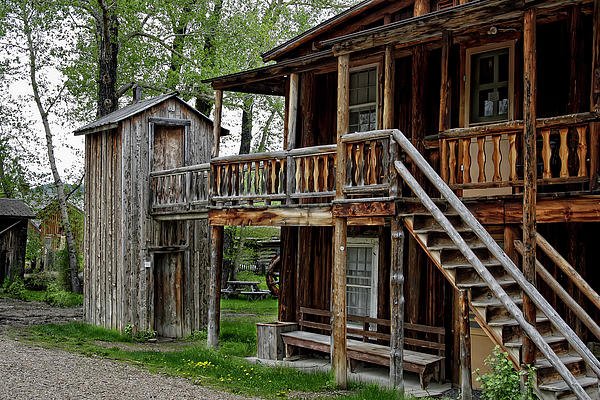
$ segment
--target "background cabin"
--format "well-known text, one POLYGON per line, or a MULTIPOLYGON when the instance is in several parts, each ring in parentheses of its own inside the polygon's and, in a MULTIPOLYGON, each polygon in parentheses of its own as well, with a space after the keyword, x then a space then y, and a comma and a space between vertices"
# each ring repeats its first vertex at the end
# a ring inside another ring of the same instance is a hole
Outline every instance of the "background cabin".
POLYGON ((12 199, 0 198, 0 282, 2 283, 7 279, 10 283, 16 279, 23 279, 25 263, 28 221, 36 217, 26 204, 20 200, 12 199))
MULTIPOLYGON (((66 238, 63 233, 60 210, 58 204, 55 200, 45 207, 36 214, 37 226, 39 232, 34 233, 39 235, 42 248, 40 256, 44 269, 49 269, 53 267, 56 260, 56 251, 61 250, 66 248, 66 238)), ((83 250, 84 211, 70 202, 67 202, 70 223, 72 228, 75 241, 77 254, 81 257, 83 250)))
POLYGON ((89 323, 123 331, 130 324, 134 330, 156 330, 159 336, 182 337, 206 327, 209 259, 208 244, 208 222, 206 216, 206 193, 197 187, 207 187, 207 172, 213 127, 211 120, 179 98, 176 92, 144 100, 138 100, 77 130, 75 135, 85 135, 85 225, 83 250, 84 256, 84 318, 89 323), (180 206, 196 215, 196 220, 161 220, 161 215, 180 206), (192 180, 199 191, 190 193, 192 180))

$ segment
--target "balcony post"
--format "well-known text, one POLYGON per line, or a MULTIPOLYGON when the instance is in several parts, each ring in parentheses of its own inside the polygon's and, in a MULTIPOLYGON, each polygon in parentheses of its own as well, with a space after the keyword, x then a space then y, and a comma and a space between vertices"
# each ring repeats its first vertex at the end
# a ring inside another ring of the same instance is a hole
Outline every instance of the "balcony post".
POLYGON ((223 91, 219 89, 215 91, 215 106, 213 122, 213 133, 211 151, 211 157, 219 157, 221 125, 222 107, 223 91))
MULTIPOLYGON (((590 107, 591 112, 600 112, 600 0, 594 0, 593 27, 593 43, 592 47, 593 51, 592 60, 592 81, 590 107)), ((590 127, 590 190, 596 189, 598 185, 598 171, 600 163, 599 151, 600 143, 600 122, 591 122, 590 127)))
MULTIPOLYGON (((526 279, 535 286, 536 274, 535 270, 536 260, 536 197, 537 191, 536 182, 537 178, 536 165, 536 40, 536 12, 533 7, 525 11, 523 36, 524 48, 524 97, 523 104, 524 122, 523 143, 524 155, 524 184, 523 207, 523 242, 526 250, 523 256, 523 273, 526 279)), ((527 336, 523 335, 522 363, 532 365, 535 360, 535 345, 527 336)), ((523 305, 523 312, 526 320, 535 327, 536 311, 535 306, 529 297, 524 294, 523 305)))
POLYGON ((223 244, 223 226, 211 226, 211 240, 210 247, 211 251, 210 258, 210 279, 209 294, 208 315, 207 338, 207 347, 212 348, 217 348, 219 340, 220 314, 221 271, 223 244))
MULTIPOLYGON (((333 295, 332 364, 334 370, 336 387, 347 388, 346 314, 346 245, 347 223, 346 219, 337 217, 334 221, 334 258, 333 281, 333 295)), ((340 55, 338 59, 337 123, 336 183, 336 199, 344 199, 343 189, 346 181, 345 172, 345 152, 341 137, 348 132, 349 122, 349 55, 340 55)))
MULTIPOLYGON (((286 150, 291 150, 295 148, 296 133, 298 102, 298 89, 299 77, 297 73, 291 73, 289 77, 289 86, 288 109, 286 125, 287 127, 286 150)), ((294 182, 295 168, 293 157, 288 155, 286 158, 286 203, 291 205, 292 201, 291 196, 294 188, 294 182)))

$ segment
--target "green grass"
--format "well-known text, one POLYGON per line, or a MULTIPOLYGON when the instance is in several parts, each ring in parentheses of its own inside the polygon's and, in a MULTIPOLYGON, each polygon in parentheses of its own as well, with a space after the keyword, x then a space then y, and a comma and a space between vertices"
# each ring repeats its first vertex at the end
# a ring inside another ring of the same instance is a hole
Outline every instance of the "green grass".
POLYGON ((61 290, 56 291, 46 290, 39 291, 22 288, 18 293, 11 293, 4 291, 0 292, 0 296, 4 296, 30 302, 32 301, 43 302, 53 306, 64 307, 71 307, 81 305, 83 304, 83 295, 61 290))
POLYGON ((249 281, 256 282, 256 281, 260 282, 259 285, 259 289, 262 290, 268 290, 268 287, 266 283, 265 276, 263 275, 258 275, 253 272, 248 270, 243 270, 245 271, 238 271, 237 278, 237 280, 242 281, 249 281))
POLYGON ((244 298, 221 299, 221 313, 231 313, 249 315, 247 314, 255 315, 260 318, 265 317, 276 318, 278 307, 278 300, 269 298, 264 300, 250 301, 244 298))

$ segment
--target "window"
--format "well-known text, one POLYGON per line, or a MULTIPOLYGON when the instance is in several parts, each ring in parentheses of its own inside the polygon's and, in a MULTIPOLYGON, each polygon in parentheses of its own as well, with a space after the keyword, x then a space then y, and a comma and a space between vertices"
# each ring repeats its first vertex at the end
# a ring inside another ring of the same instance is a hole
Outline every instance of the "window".
POLYGON ((513 99, 513 44, 510 42, 481 47, 467 50, 467 105, 466 109, 468 114, 467 121, 472 124, 502 121, 512 119, 513 99))
POLYGON ((350 73, 349 96, 349 133, 373 130, 377 129, 377 68, 374 67, 350 73))
POLYGON ((377 293, 378 271, 377 267, 378 263, 378 239, 372 238, 348 238, 347 243, 347 282, 346 286, 347 304, 347 314, 377 318, 377 293))

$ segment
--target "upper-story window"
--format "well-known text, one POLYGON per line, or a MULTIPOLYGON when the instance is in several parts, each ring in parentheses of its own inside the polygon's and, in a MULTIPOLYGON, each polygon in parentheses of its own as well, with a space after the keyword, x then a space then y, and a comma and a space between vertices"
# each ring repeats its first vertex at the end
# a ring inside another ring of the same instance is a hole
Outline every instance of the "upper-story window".
POLYGON ((513 101, 513 56, 514 50, 513 42, 490 45, 467 50, 467 105, 466 109, 468 122, 472 124, 502 121, 512 119, 513 101))
POLYGON ((349 132, 359 132, 373 130, 377 129, 377 68, 374 67, 350 73, 349 96, 349 132))

